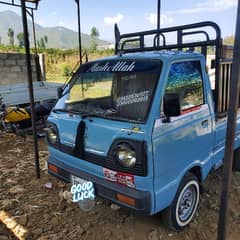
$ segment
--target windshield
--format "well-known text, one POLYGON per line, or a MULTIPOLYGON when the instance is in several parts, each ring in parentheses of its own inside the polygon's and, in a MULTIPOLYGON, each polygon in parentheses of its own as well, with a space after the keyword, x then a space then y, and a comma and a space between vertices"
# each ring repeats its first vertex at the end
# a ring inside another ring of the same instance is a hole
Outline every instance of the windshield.
POLYGON ((96 115, 102 117, 120 120, 145 122, 152 100, 161 69, 161 62, 158 60, 112 60, 110 61, 102 61, 90 63, 83 65, 75 75, 70 83, 70 87, 65 102, 65 106, 63 110, 77 112, 86 115, 96 115))

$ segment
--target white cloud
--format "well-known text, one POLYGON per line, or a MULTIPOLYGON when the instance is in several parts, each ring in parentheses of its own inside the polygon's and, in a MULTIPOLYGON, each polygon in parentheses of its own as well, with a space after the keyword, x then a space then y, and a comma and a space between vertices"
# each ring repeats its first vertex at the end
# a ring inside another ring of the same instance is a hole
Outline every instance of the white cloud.
POLYGON ((237 0, 206 0, 204 1, 196 4, 189 8, 180 9, 172 11, 167 11, 167 14, 171 15, 178 14, 191 14, 205 12, 218 12, 226 10, 237 6, 237 0))
POLYGON ((119 24, 119 23, 124 17, 124 15, 120 13, 119 12, 116 16, 110 17, 104 17, 104 23, 107 25, 112 25, 116 23, 119 24))
MULTIPOLYGON (((161 14, 160 18, 161 25, 168 25, 174 22, 174 19, 171 17, 164 14, 161 14)), ((148 13, 150 14, 146 14, 146 18, 152 25, 156 25, 157 23, 157 14, 153 13, 148 13)))

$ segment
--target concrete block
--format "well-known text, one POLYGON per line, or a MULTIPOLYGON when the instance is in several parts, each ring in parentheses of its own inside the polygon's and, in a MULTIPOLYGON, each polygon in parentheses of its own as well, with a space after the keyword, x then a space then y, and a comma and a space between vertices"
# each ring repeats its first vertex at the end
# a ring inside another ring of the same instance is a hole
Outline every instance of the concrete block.
POLYGON ((5 63, 6 66, 16 66, 17 64, 16 60, 6 60, 5 63))
POLYGON ((7 59, 8 55, 7 53, 0 53, 0 59, 4 60, 7 59))
POLYGON ((10 68, 10 71, 13 72, 21 72, 21 67, 19 66, 14 66, 10 68))

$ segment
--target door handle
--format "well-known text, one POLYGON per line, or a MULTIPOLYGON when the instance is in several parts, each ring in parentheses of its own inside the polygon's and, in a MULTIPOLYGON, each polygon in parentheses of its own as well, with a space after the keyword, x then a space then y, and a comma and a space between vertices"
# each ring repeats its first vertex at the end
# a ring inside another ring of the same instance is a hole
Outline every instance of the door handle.
POLYGON ((205 127, 203 128, 208 127, 208 123, 209 123, 208 119, 204 120, 201 122, 202 127, 205 127))

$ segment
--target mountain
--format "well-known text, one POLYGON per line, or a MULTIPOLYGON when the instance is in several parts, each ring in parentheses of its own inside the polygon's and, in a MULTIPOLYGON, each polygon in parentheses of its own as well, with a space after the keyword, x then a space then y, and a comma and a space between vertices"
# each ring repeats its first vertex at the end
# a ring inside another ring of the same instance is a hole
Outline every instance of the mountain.
MULTIPOLYGON (((37 40, 40 40, 42 37, 47 36, 48 42, 46 45, 47 48, 54 48, 69 49, 78 47, 78 33, 70 29, 63 27, 59 26, 55 27, 44 27, 40 25, 35 23, 36 35, 37 40)), ((8 44, 9 40, 7 34, 8 28, 12 28, 14 32, 14 41, 16 46, 18 44, 17 35, 19 32, 23 32, 22 23, 22 19, 19 15, 12 11, 4 11, 0 13, 0 36, 2 44, 8 44)), ((81 35, 83 47, 88 47, 91 45, 92 39, 89 35, 82 33, 81 35)), ((33 46, 33 40, 32 21, 28 18, 28 25, 30 41, 31 46, 33 46)), ((97 39, 96 41, 97 45, 108 45, 109 43, 103 40, 97 39)))

